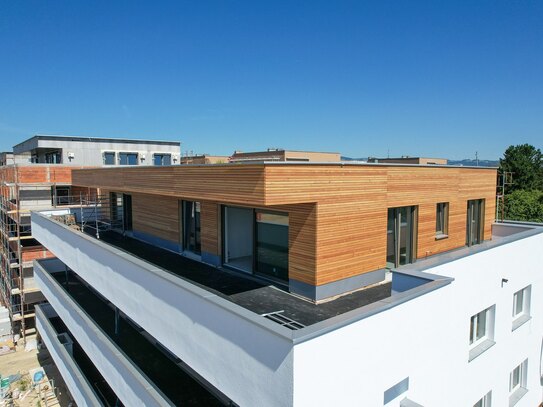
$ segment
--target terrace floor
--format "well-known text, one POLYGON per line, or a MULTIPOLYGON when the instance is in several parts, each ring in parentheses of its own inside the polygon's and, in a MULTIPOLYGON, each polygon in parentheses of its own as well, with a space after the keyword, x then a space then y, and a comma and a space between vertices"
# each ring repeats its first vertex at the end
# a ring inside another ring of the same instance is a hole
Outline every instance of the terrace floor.
POLYGON ((308 326, 391 296, 391 286, 389 282, 351 293, 325 303, 315 304, 293 295, 278 287, 240 273, 207 265, 172 252, 114 232, 108 232, 100 234, 100 240, 153 264, 247 309, 261 315, 281 311, 281 315, 285 316, 303 325, 308 326))

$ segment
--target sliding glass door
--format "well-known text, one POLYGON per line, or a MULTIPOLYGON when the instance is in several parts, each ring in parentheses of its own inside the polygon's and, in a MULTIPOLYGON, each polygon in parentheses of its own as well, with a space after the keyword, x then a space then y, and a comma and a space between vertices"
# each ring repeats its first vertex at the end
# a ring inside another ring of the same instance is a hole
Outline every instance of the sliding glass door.
POLYGON ((248 273, 252 273, 254 269, 253 264, 254 240, 254 210, 245 208, 233 207, 224 207, 223 223, 224 225, 224 240, 223 244, 224 256, 224 264, 237 269, 248 273))
POLYGON ((288 215, 277 213, 256 210, 256 272, 265 276, 284 281, 288 281, 288 235, 289 231, 288 224, 288 215))
POLYGON ((260 275, 275 280, 288 281, 288 214, 257 209, 224 206, 223 211, 223 261, 225 265, 248 273, 260 275))
POLYGON ((201 223, 200 210, 200 202, 194 201, 182 201, 182 241, 183 251, 199 255, 201 255, 201 228, 200 221, 201 223))
POLYGON ((416 218, 417 206, 405 206, 407 207, 388 208, 387 227, 387 254, 386 263, 388 268, 392 268, 411 263, 415 260, 416 254, 416 218))

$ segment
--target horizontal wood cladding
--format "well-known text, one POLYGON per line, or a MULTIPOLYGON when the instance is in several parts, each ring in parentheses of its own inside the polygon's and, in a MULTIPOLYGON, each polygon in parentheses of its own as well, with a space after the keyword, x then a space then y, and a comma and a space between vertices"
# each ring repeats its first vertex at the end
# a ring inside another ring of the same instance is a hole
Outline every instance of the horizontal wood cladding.
POLYGON ((171 240, 179 239, 177 199, 202 201, 202 250, 220 256, 221 248, 220 204, 237 205, 278 210, 289 213, 289 278, 310 284, 322 285, 364 273, 384 268, 386 264, 387 208, 410 206, 418 206, 417 258, 421 258, 465 246, 467 200, 474 199, 485 199, 484 239, 491 239, 491 225, 494 220, 495 200, 496 170, 446 167, 367 165, 232 165, 226 166, 144 168, 123 168, 75 171, 73 184, 132 192, 137 196, 139 191, 163 197, 158 198, 146 197, 147 203, 137 214, 134 206, 134 223, 141 213, 146 228, 154 234, 164 232, 171 240), (449 202, 448 238, 436 240, 436 203, 449 202), (172 202, 157 213, 162 200, 172 202), (157 217, 164 217, 158 225, 153 226, 157 217))
POLYGON ((220 241, 220 204, 214 202, 201 201, 201 208, 200 216, 201 222, 201 250, 204 252, 215 255, 220 256, 221 252, 220 241))
POLYGON ((255 165, 221 165, 217 166, 173 166, 140 168, 136 167, 122 168, 122 167, 75 171, 73 175, 73 185, 87 186, 121 191, 182 197, 188 200, 203 201, 201 200, 220 201, 242 204, 260 205, 264 204, 264 167, 255 165))
POLYGON ((180 238, 178 200, 170 197, 161 197, 158 201, 156 196, 143 194, 132 194, 133 229, 145 233, 167 240, 178 243, 180 238))
POLYGON ((298 205, 285 205, 273 207, 271 209, 283 212, 288 212, 289 218, 289 278, 309 284, 316 285, 316 266, 317 258, 316 253, 317 247, 316 243, 317 215, 317 204, 300 204, 298 205))

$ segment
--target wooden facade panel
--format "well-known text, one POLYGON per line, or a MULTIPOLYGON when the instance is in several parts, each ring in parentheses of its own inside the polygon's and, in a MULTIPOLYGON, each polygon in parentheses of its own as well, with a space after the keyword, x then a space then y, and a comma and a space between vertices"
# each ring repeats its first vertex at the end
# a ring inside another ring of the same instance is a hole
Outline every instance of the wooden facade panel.
POLYGON ((162 197, 159 199, 152 195, 138 194, 132 194, 133 229, 145 233, 173 242, 178 243, 180 235, 179 230, 179 220, 178 199, 167 197, 162 197))
POLYGON ((496 170, 486 169, 372 165, 363 166, 335 165, 230 165, 226 166, 198 166, 151 168, 118 168, 74 172, 74 184, 136 193, 142 191, 148 192, 147 203, 136 210, 137 199, 134 199, 134 222, 141 222, 146 231, 174 241, 179 240, 178 199, 196 200, 202 202, 202 250, 220 256, 221 246, 220 206, 224 204, 273 209, 289 213, 289 278, 311 284, 321 285, 386 267, 387 233, 387 210, 394 207, 418 206, 417 258, 421 258, 465 246, 467 199, 485 199, 484 239, 491 238, 491 225, 494 220, 496 170), (436 203, 449 202, 448 238, 436 240, 436 203), (156 210, 163 200, 171 202, 158 214, 156 210), (150 198, 158 194, 161 198, 150 198))
POLYGON ((316 281, 318 286, 324 284, 383 268, 386 255, 386 209, 383 205, 384 199, 372 201, 370 205, 358 205, 319 204, 318 211, 318 235, 316 281))
POLYGON ((73 175, 73 183, 76 185, 144 193, 180 197, 189 200, 203 201, 203 200, 228 202, 241 204, 264 205, 264 166, 238 165, 214 166, 172 166, 139 168, 135 167, 119 168, 102 168, 89 171, 76 171, 73 175))
POLYGON ((215 202, 201 201, 201 246, 202 252, 206 252, 215 255, 220 256, 221 252, 220 240, 220 235, 221 231, 220 226, 220 205, 215 202))
POLYGON ((309 284, 316 285, 316 240, 317 210, 315 204, 301 204, 299 205, 286 205, 274 207, 271 209, 284 212, 288 212, 289 216, 289 278, 309 284))

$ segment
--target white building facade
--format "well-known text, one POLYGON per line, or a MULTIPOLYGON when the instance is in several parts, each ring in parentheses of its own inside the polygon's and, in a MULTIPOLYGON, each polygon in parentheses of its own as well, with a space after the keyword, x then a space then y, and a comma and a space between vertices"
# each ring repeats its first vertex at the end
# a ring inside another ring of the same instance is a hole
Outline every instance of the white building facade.
MULTIPOLYGON (((47 214, 33 213, 32 220, 33 235, 57 256, 58 260, 35 261, 36 279, 51 308, 38 312, 38 327, 47 325, 46 311, 58 315, 74 338, 91 358, 123 405, 153 405, 176 404, 131 362, 62 289, 59 275, 69 269, 110 303, 122 315, 130 320, 184 366, 185 370, 215 396, 219 404, 247 406, 418 406, 537 406, 542 400, 543 281, 541 276, 543 227, 538 225, 494 224, 492 241, 435 256, 392 271, 392 293, 389 297, 297 330, 291 330, 203 288, 122 250, 54 221, 47 214)), ((72 394, 79 405, 94 405, 94 394, 74 388, 72 394)), ((48 347, 56 340, 47 329, 39 330, 48 347)), ((67 365, 66 356, 57 352, 52 354, 58 364, 67 365)), ((68 385, 77 387, 75 380, 67 378, 68 385)), ((74 375, 67 369, 60 369, 63 374, 74 375)))

